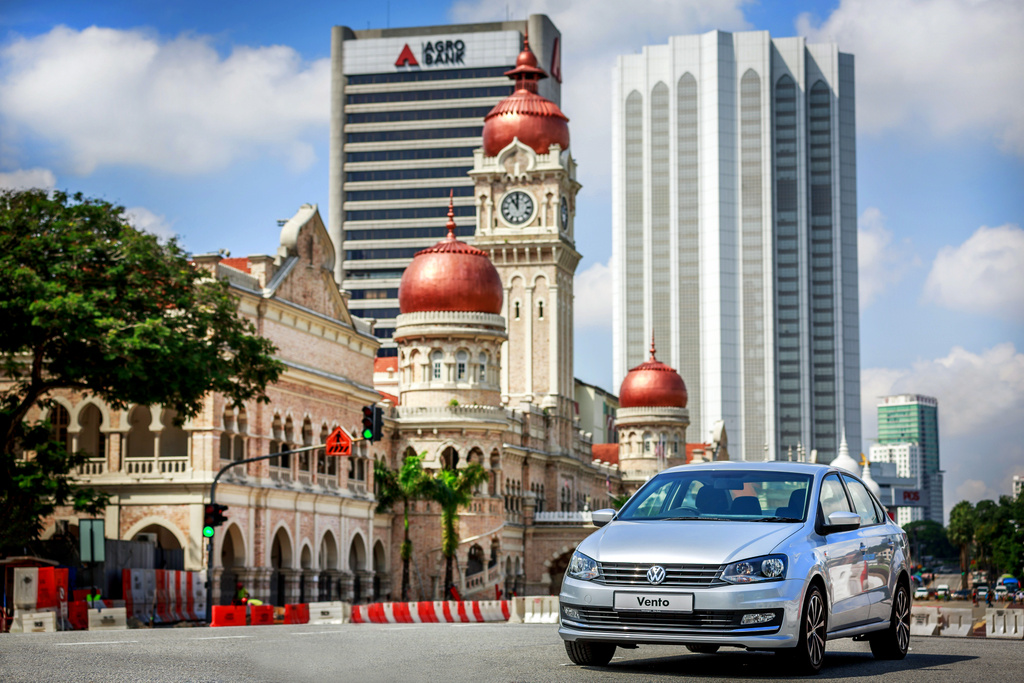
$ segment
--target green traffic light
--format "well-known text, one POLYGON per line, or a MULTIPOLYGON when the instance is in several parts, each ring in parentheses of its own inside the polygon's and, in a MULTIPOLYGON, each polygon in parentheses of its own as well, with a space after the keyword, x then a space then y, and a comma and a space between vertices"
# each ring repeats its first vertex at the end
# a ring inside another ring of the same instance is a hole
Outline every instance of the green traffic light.
POLYGON ((373 431, 369 428, 365 428, 362 433, 363 438, 368 440, 373 438, 373 431))
POLYGON ((214 535, 214 528, 210 526, 205 526, 203 529, 203 533, 204 537, 208 538, 212 538, 214 535))

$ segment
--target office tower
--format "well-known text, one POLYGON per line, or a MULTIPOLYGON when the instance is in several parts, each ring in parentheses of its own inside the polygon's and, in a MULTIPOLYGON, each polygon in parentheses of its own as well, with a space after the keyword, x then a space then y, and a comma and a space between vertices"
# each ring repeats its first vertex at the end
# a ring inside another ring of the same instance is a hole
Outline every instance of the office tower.
POLYGON ((919 493, 914 496, 918 499, 910 504, 898 499, 886 498, 882 502, 888 506, 891 502, 897 509, 895 521, 901 526, 913 521, 923 520, 926 516, 927 496, 919 495, 923 490, 922 448, 919 443, 903 442, 895 442, 883 444, 873 444, 869 451, 872 467, 888 463, 895 466, 895 476, 910 480, 914 489, 919 493))
POLYGON ((645 46, 640 54, 619 56, 613 80, 613 310, 614 380, 617 385, 629 369, 642 361, 652 330, 666 362, 679 370, 689 390, 692 440, 706 440, 715 421, 723 419, 738 459, 784 458, 788 449, 816 451, 820 463, 835 457, 844 428, 851 452, 861 451, 854 90, 854 56, 840 52, 835 44, 807 44, 803 38, 772 39, 767 32, 713 33, 674 37, 665 45, 645 46))
POLYGON ((449 192, 454 189, 456 218, 467 228, 459 238, 472 244, 471 217, 477 213, 472 181, 467 174, 473 164, 473 149, 480 147, 483 119, 493 106, 512 92, 512 82, 503 74, 514 67, 527 31, 535 54, 552 77, 541 83, 540 95, 560 103, 560 33, 545 15, 532 15, 524 21, 354 31, 341 25, 332 29, 332 83, 328 230, 337 251, 335 279, 350 296, 349 308, 354 315, 376 319, 375 335, 386 340, 379 355, 394 355, 396 349, 390 341, 398 312, 397 290, 402 273, 414 254, 444 238, 449 192))
MULTIPOLYGON (((922 395, 906 394, 883 397, 878 406, 878 447, 900 444, 915 444, 919 450, 920 469, 916 474, 912 472, 903 476, 917 476, 925 505, 922 518, 944 524, 943 491, 943 474, 940 464, 937 399, 922 395)), ((876 447, 871 448, 873 459, 876 447)))

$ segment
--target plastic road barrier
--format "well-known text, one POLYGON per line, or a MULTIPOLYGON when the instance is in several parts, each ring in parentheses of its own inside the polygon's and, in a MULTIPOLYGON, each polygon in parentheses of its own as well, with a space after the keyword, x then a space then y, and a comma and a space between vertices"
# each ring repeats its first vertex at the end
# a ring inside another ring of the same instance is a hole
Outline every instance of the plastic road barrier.
POLYGON ((1024 610, 1016 609, 987 609, 986 614, 986 621, 987 637, 996 638, 1020 640, 1024 639, 1024 610))
POLYGON ((524 623, 558 623, 559 619, 559 601, 557 596, 545 596, 541 597, 529 597, 525 598, 525 613, 523 619, 524 623))
POLYGON ((88 628, 90 631, 95 630, 127 630, 127 616, 125 607, 115 607, 106 609, 88 609, 88 628))
POLYGON ((88 630, 88 608, 86 600, 81 601, 73 601, 68 603, 68 620, 75 630, 88 630))
POLYGON ((941 627, 941 614, 939 608, 933 607, 913 606, 911 612, 911 617, 910 634, 916 636, 937 636, 941 627))
POLYGON ((56 632, 56 615, 53 611, 45 612, 31 612, 17 611, 11 625, 10 632, 15 633, 56 632))
POLYGON ((242 626, 246 626, 246 606, 213 606, 212 611, 212 620, 211 627, 242 626))
POLYGON ((304 624, 309 623, 310 617, 309 605, 305 603, 299 604, 285 604, 284 624, 304 624))
POLYGON ((68 590, 68 570, 51 567, 34 568, 30 567, 19 567, 14 569, 14 607, 18 610, 24 610, 30 612, 59 607, 62 589, 66 600, 70 594, 68 590))
POLYGON ((510 601, 503 600, 493 601, 426 601, 407 603, 375 603, 368 605, 355 605, 351 607, 351 623, 469 623, 502 622, 508 621, 510 614, 510 601))
POLYGON ((971 635, 973 628, 973 609, 943 609, 942 614, 944 625, 941 631, 941 636, 967 637, 971 635))
POLYGON ((309 615, 309 623, 314 624, 342 624, 347 622, 346 614, 348 605, 340 601, 332 601, 330 602, 322 602, 308 603, 309 615))
POLYGON ((249 605, 250 615, 250 621, 251 625, 273 625, 274 621, 274 609, 272 605, 249 605))

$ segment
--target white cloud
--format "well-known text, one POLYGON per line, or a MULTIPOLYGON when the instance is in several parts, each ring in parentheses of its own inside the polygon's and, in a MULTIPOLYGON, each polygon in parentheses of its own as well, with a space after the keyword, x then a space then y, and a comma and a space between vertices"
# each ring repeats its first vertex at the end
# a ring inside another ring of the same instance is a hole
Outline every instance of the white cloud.
POLYGON ((1020 408, 1024 405, 1024 353, 1018 352, 1012 343, 1003 343, 977 354, 956 346, 943 358, 918 361, 909 368, 870 368, 862 371, 862 402, 863 432, 869 439, 877 436, 877 404, 880 396, 907 393, 919 393, 937 398, 939 403, 940 455, 944 475, 946 513, 959 500, 995 499, 1010 492, 1010 479, 1013 474, 1024 474, 1024 425, 1020 408))
POLYGON ((138 206, 125 209, 125 215, 131 225, 139 230, 156 235, 162 243, 175 236, 175 232, 167 222, 163 215, 158 215, 144 207, 138 206))
POLYGON ((465 0, 455 3, 450 12, 453 22, 503 21, 507 16, 524 17, 534 13, 547 14, 563 34, 562 74, 562 108, 570 120, 572 151, 580 166, 581 179, 588 197, 598 197, 610 191, 611 150, 610 146, 612 71, 618 55, 635 53, 641 46, 666 43, 669 36, 719 29, 734 30, 748 28, 741 8, 751 0, 649 0, 633 3, 616 0, 513 0, 507 4, 484 0, 465 0))
POLYGON ((303 138, 311 132, 323 137, 329 117, 329 60, 322 59, 307 65, 291 47, 234 48, 228 56, 221 58, 206 37, 183 36, 168 42, 141 30, 118 30, 93 27, 78 31, 61 25, 38 37, 17 39, 0 51, 0 110, 8 129, 41 137, 70 157, 71 170, 83 175, 104 164, 138 166, 178 173, 198 173, 219 170, 236 160, 270 152, 295 169, 307 167, 313 159, 312 145, 303 138))
POLYGON ((0 172, 0 189, 18 190, 35 189, 52 190, 56 184, 56 178, 53 172, 44 168, 16 170, 11 172, 0 172))
POLYGON ((611 317, 612 283, 611 271, 608 264, 596 263, 587 269, 577 274, 574 281, 574 318, 576 327, 596 327, 611 330, 611 317))
POLYGON ((994 136, 1004 149, 1024 157, 1024 108, 1020 94, 1024 91, 1024 42, 1017 38, 1024 34, 1024 2, 1012 0, 841 0, 838 8, 821 24, 805 13, 797 19, 797 31, 814 42, 835 41, 841 50, 855 54, 857 74, 857 131, 870 133, 892 128, 922 127, 943 137, 969 131, 994 136))
POLYGON ((947 246, 939 251, 925 284, 924 291, 925 299, 954 310, 985 313, 1012 320, 1024 321, 1024 231, 1018 226, 1009 224, 993 228, 982 226, 959 247, 947 246))
POLYGON ((891 285, 898 283, 909 268, 920 264, 918 259, 911 254, 908 241, 894 245, 892 232, 886 227, 884 215, 876 207, 868 207, 860 216, 858 227, 858 256, 860 304, 862 310, 866 308, 891 285))

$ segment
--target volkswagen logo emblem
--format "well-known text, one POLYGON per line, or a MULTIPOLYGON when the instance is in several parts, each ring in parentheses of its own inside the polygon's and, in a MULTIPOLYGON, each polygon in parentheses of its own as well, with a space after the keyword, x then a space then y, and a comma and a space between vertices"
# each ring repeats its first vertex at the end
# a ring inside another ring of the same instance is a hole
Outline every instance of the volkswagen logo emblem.
POLYGON ((647 571, 646 577, 649 583, 656 585, 660 584, 665 580, 666 574, 665 570, 662 566, 654 565, 647 571))

